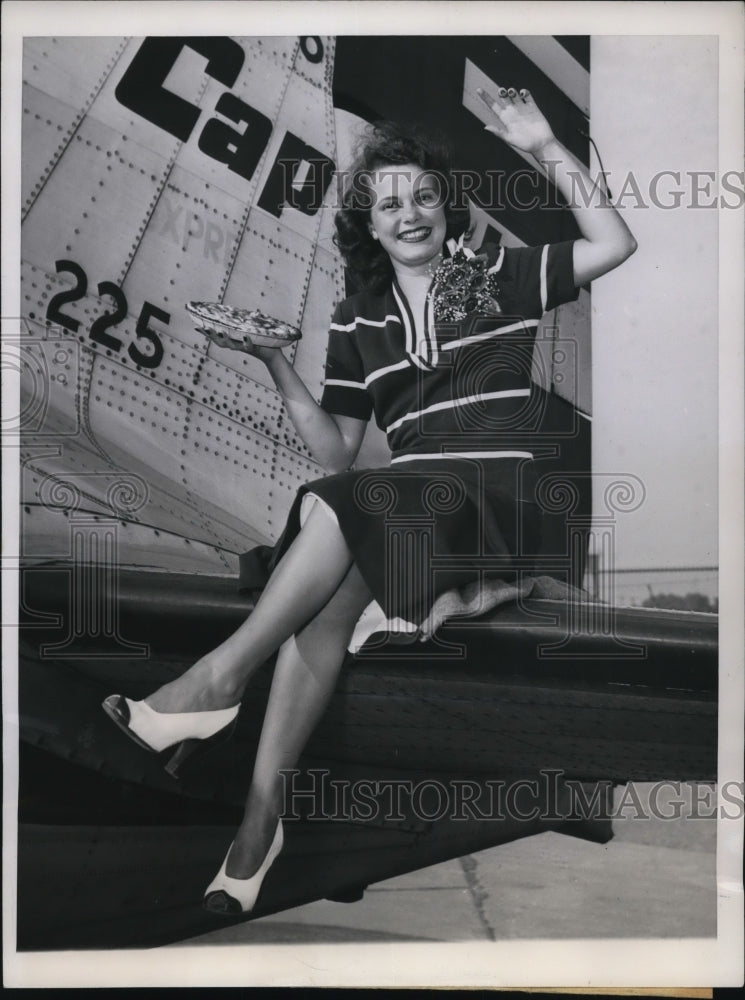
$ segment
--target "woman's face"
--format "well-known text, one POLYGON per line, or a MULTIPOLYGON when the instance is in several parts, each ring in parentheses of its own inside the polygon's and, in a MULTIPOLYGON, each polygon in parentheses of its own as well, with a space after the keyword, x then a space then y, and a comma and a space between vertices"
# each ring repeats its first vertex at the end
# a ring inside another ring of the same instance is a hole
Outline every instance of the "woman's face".
POLYGON ((446 232, 446 223, 442 185, 435 174, 428 173, 415 164, 382 166, 370 177, 370 189, 372 200, 370 231, 388 254, 396 271, 411 274, 424 273, 428 264, 437 258, 441 252, 446 232))

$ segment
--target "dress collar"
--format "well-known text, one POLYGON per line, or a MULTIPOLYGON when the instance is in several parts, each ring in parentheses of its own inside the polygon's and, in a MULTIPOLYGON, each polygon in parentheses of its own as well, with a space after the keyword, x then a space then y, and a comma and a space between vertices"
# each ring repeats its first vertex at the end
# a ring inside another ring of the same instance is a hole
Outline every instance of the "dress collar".
POLYGON ((423 370, 430 370, 434 368, 437 360, 437 346, 434 334, 433 311, 431 305, 433 282, 430 283, 425 302, 425 327, 424 336, 417 340, 417 328, 411 308, 404 292, 394 275, 391 288, 394 300, 401 318, 404 331, 406 353, 410 361, 416 366, 423 370))

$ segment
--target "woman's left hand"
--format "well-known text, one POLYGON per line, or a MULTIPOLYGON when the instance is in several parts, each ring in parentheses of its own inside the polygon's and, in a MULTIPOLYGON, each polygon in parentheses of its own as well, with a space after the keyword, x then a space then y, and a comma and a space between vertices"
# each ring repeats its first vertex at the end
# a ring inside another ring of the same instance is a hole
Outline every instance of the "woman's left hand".
POLYGON ((211 342, 220 347, 252 355, 265 363, 271 361, 278 348, 269 348, 255 345, 247 335, 241 340, 235 339, 216 329, 210 328, 203 324, 201 328, 211 342))
POLYGON ((545 117, 539 109, 528 91, 523 89, 518 92, 513 88, 500 87, 496 98, 479 88, 477 94, 490 109, 495 118, 494 122, 485 126, 487 130, 497 135, 514 148, 526 153, 536 154, 554 139, 553 132, 545 117))

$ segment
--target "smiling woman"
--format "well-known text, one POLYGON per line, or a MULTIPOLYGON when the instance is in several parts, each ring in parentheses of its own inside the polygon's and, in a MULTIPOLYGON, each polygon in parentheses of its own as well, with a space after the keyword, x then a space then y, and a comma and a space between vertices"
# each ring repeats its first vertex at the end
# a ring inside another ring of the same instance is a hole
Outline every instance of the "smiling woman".
MULTIPOLYGON (((140 746, 174 750, 168 768, 174 775, 187 757, 229 736, 250 675, 280 648, 244 816, 231 849, 206 894, 205 907, 220 914, 251 911, 268 868, 282 848, 282 771, 292 768, 332 695, 354 626, 372 598, 395 627, 421 634, 437 598, 496 581, 514 583, 533 570, 541 534, 541 513, 535 493, 531 367, 534 335, 543 313, 578 296, 578 286, 612 269, 635 250, 634 239, 602 193, 573 211, 582 236, 579 240, 534 247, 467 247, 468 216, 456 202, 449 159, 443 144, 409 128, 383 123, 367 135, 336 220, 338 246, 360 291, 336 306, 330 328, 324 392, 319 405, 280 350, 234 341, 223 346, 250 352, 266 363, 300 436, 330 475, 301 487, 271 561, 271 576, 251 615, 235 633, 176 680, 139 703, 115 694, 104 705, 109 714, 140 746), (393 452, 389 468, 351 471, 372 413, 393 452)), ((573 171, 585 171, 556 138, 528 92, 502 88, 494 99, 482 94, 491 111, 490 131, 551 169, 560 192, 567 194, 573 171)))
POLYGON ((349 180, 344 196, 342 211, 337 214, 335 241, 343 255, 353 282, 361 288, 381 291, 393 277, 394 259, 389 253, 404 241, 385 242, 393 228, 399 229, 405 196, 409 201, 409 207, 417 206, 428 225, 435 220, 444 226, 439 243, 432 238, 421 251, 423 257, 440 255, 445 239, 457 238, 470 227, 469 211, 459 199, 451 167, 448 147, 442 139, 424 134, 419 128, 391 122, 380 122, 372 128, 348 174, 349 180))
POLYGON ((371 209, 370 233, 373 239, 379 240, 390 259, 398 275, 422 275, 436 261, 440 261, 446 230, 446 219, 436 176, 423 172, 415 163, 379 171, 372 179, 373 203, 371 209))

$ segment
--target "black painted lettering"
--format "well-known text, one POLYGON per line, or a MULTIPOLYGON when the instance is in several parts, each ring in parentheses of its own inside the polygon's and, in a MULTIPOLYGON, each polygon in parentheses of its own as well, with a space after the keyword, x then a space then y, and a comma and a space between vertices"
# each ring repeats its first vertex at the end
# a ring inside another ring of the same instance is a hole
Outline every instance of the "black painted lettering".
POLYGON ((201 113, 199 107, 166 89, 163 85, 183 48, 188 47, 207 59, 206 74, 228 87, 234 86, 245 59, 245 52, 234 39, 225 37, 150 37, 144 40, 115 90, 116 99, 127 108, 168 133, 183 141, 189 138, 201 113))
POLYGON ((314 215, 322 205, 324 195, 333 178, 335 165, 333 161, 289 132, 285 136, 257 205, 279 218, 286 204, 308 215, 314 215), (302 182, 295 183, 302 166, 306 171, 302 182))
POLYGON ((46 316, 47 320, 51 323, 56 323, 72 332, 77 332, 81 321, 62 312, 61 307, 68 303, 77 301, 85 297, 87 290, 87 276, 82 267, 73 261, 61 259, 55 262, 56 273, 69 272, 74 276, 76 284, 73 288, 64 290, 53 296, 49 303, 46 316))
POLYGON ((170 323, 170 314, 150 303, 145 300, 136 327, 136 335, 139 341, 144 341, 147 346, 145 350, 141 350, 137 344, 131 344, 128 349, 128 353, 133 360, 142 367, 153 369, 157 367, 162 360, 164 353, 162 342, 157 333, 148 326, 151 319, 156 319, 166 325, 170 323))
POLYGON ((228 168, 246 179, 250 180, 269 140, 273 128, 270 119, 248 105, 232 94, 226 93, 220 97, 215 110, 236 124, 246 123, 246 129, 242 132, 236 131, 218 119, 210 119, 201 134, 198 143, 200 150, 220 162, 227 164, 228 168))
POLYGON ((106 332, 110 328, 117 325, 126 318, 128 307, 126 298, 120 287, 111 281, 103 281, 97 285, 98 296, 109 296, 114 300, 115 308, 112 313, 105 313, 96 319, 92 325, 89 334, 92 340, 113 351, 119 351, 122 346, 122 341, 106 332))
POLYGON ((316 64, 322 61, 324 53, 324 46, 319 36, 302 36, 300 39, 300 47, 303 54, 309 62, 316 64))

